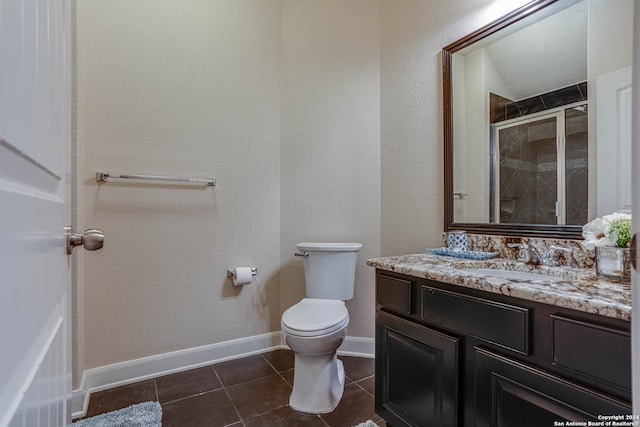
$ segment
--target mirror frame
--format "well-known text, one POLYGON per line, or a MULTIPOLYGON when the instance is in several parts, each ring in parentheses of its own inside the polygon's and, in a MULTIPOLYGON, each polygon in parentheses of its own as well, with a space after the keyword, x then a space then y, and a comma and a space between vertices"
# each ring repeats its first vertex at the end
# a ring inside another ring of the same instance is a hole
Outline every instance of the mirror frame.
POLYGON ((472 233, 498 235, 538 237, 564 239, 582 239, 582 226, 567 225, 517 224, 483 223, 468 223, 454 222, 454 209, 453 168, 454 164, 453 153, 453 89, 452 68, 453 54, 507 27, 532 15, 561 0, 534 0, 468 35, 444 47, 442 51, 443 82, 444 150, 444 232, 455 230, 465 230, 472 233))

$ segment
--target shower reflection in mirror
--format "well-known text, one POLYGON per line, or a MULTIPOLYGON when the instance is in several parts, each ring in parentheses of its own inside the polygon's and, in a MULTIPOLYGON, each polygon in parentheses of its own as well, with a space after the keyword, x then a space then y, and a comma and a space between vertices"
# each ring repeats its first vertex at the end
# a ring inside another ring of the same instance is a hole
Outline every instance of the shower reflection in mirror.
MULTIPOLYGON (((495 111, 503 107, 500 98, 492 94, 492 103, 490 185, 490 212, 491 222, 498 223, 531 224, 557 224, 580 225, 588 222, 588 119, 586 99, 535 113, 504 120, 495 111)), ((505 114, 516 115, 512 112, 505 114)))

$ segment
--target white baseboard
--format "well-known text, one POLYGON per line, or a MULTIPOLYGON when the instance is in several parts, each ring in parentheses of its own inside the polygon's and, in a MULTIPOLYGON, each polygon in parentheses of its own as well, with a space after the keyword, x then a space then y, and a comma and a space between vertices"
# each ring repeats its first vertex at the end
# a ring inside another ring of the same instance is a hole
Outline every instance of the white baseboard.
POLYGON ((366 358, 374 358, 375 352, 375 342, 374 338, 353 337, 347 336, 342 344, 338 349, 338 355, 361 357, 366 358))
MULTIPOLYGON (((71 406, 72 418, 83 417, 86 413, 91 393, 140 381, 225 361, 262 353, 278 349, 288 348, 282 338, 281 331, 269 333, 198 347, 142 358, 86 370, 83 375, 81 389, 73 391, 71 406)), ((337 352, 341 355, 374 358, 374 338, 347 337, 337 352)))
POLYGON ((228 341, 172 352, 128 361, 86 370, 83 375, 81 390, 73 391, 72 398, 72 417, 75 418, 86 414, 90 393, 128 384, 144 380, 224 361, 257 354, 284 347, 280 331, 228 341))

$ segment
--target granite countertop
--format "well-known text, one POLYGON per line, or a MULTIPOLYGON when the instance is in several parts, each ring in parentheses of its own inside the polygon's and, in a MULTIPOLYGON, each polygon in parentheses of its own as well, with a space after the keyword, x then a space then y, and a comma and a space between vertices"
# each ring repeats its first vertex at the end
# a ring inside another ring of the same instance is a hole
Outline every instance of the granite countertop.
POLYGON ((473 261, 424 253, 407 255, 375 258, 367 260, 367 265, 379 269, 475 289, 514 297, 629 321, 631 317, 631 284, 627 282, 619 282, 598 277, 593 268, 531 266, 509 259, 496 258, 484 261, 473 261), (556 280, 546 279, 540 280, 504 278, 468 271, 472 268, 491 268, 505 270, 555 275, 556 280))

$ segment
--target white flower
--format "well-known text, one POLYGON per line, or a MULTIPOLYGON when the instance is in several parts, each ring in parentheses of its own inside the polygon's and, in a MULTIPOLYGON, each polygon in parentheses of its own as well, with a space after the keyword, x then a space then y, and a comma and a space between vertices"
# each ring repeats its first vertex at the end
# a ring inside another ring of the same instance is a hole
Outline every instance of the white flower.
POLYGON ((631 219, 631 215, 623 212, 616 212, 612 214, 603 216, 602 218, 596 218, 583 226, 583 231, 582 233, 584 240, 582 244, 585 248, 591 250, 596 247, 611 246, 616 246, 616 242, 618 238, 617 233, 610 233, 610 227, 612 222, 621 219, 631 219))
POLYGON ((585 248, 591 250, 595 248, 595 246, 605 246, 609 245, 610 241, 609 233, 610 223, 598 218, 597 218, 583 226, 583 231, 582 233, 584 240, 582 244, 585 248))

